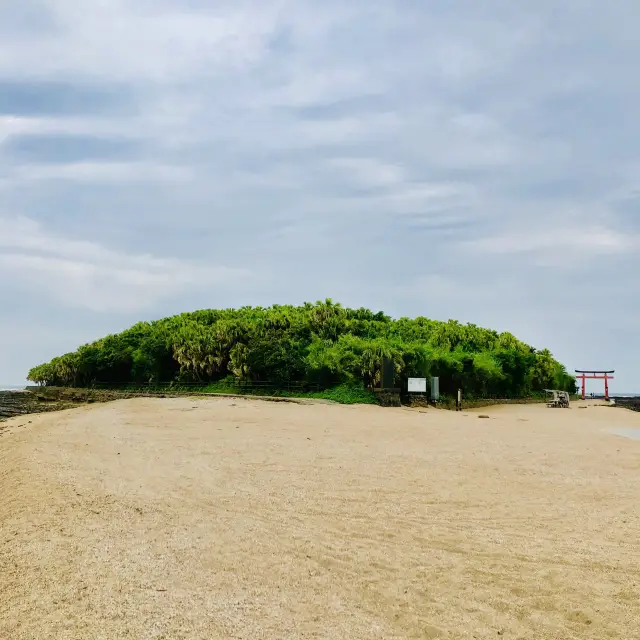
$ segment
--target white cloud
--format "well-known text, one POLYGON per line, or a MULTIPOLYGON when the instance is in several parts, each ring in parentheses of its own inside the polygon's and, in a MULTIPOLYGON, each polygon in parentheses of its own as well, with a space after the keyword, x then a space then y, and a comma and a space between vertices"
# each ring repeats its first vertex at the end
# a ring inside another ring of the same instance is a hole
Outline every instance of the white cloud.
POLYGON ((396 185, 405 181, 406 177, 404 170, 401 166, 378 161, 374 158, 334 158, 329 161, 329 166, 341 172, 347 172, 354 178, 356 182, 365 186, 371 186, 375 187, 396 185))
POLYGON ((545 229, 522 229, 517 232, 494 235, 461 243, 462 250, 474 250, 478 252, 503 255, 528 253, 539 254, 544 258, 561 256, 570 261, 578 256, 583 258, 626 253, 640 247, 640 236, 633 234, 624 234, 605 228, 594 227, 585 229, 550 223, 545 229))
MULTIPOLYGON (((143 138, 153 132, 152 125, 146 118, 139 118, 117 119, 102 117, 73 117, 69 116, 45 117, 0 115, 0 152, 2 148, 2 143, 8 141, 11 137, 26 135, 44 135, 57 134, 76 135, 107 136, 116 137, 125 136, 129 138, 143 138)), ((169 125, 167 119, 155 123, 156 127, 169 125)), ((156 110, 160 114, 160 106, 156 110)))
POLYGON ((246 270, 214 265, 209 265, 168 258, 160 258, 149 255, 131 255, 111 250, 94 242, 70 239, 46 232, 39 224, 26 218, 0 218, 0 264, 4 277, 20 282, 68 306, 85 308, 101 312, 111 311, 120 312, 144 311, 162 299, 192 290, 231 285, 245 280, 249 274, 246 270))
POLYGON ((93 3, 90 8, 80 0, 50 0, 44 5, 55 28, 54 33, 37 33, 31 38, 21 36, 6 39, 3 46, 7 55, 0 59, 0 75, 18 75, 13 60, 20 60, 19 75, 32 77, 65 76, 71 72, 87 77, 100 73, 109 78, 155 80, 179 79, 186 73, 197 73, 205 77, 219 69, 233 70, 250 64, 262 55, 265 46, 277 23, 280 7, 278 3, 219 3, 209 11, 197 12, 184 11, 179 5, 173 6, 129 2, 125 0, 93 3))
POLYGON ((120 185, 128 183, 169 182, 185 182, 192 178, 192 169, 184 167, 138 162, 77 162, 75 163, 64 163, 30 164, 15 168, 8 178, 14 186, 20 183, 38 181, 57 180, 85 182, 96 184, 109 183, 120 185))

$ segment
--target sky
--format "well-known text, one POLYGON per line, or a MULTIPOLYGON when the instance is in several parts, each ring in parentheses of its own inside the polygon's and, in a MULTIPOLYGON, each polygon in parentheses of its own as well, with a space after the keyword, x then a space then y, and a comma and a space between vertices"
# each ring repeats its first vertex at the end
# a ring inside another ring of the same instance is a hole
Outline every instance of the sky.
POLYGON ((638 79, 640 4, 635 0, 614 0, 606 6, 594 0, 487 0, 481 3, 457 0, 218 0, 3 0, 0 6, 0 384, 22 384, 30 367, 134 323, 201 308, 301 303, 330 297, 344 305, 382 310, 394 317, 423 315, 437 319, 455 319, 510 332, 538 348, 548 347, 569 369, 616 369, 615 391, 640 391, 640 86, 638 79))

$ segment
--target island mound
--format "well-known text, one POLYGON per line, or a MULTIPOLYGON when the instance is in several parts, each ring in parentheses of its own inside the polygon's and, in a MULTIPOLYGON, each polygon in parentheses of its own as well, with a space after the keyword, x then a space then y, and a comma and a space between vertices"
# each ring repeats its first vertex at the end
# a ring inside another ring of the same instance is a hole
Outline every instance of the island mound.
POLYGON ((451 320, 444 322, 423 317, 393 319, 382 312, 345 308, 331 300, 298 306, 246 307, 235 309, 194 311, 151 322, 141 322, 118 334, 105 337, 33 368, 28 375, 29 380, 42 385, 69 387, 86 387, 96 385, 167 384, 233 385, 246 382, 299 389, 334 390, 338 401, 367 402, 373 397, 371 391, 381 384, 383 360, 393 362, 397 387, 405 388, 408 377, 439 376, 441 394, 452 396, 462 387, 467 397, 522 398, 550 388, 574 391, 575 380, 547 349, 539 350, 517 339, 514 335, 451 320))

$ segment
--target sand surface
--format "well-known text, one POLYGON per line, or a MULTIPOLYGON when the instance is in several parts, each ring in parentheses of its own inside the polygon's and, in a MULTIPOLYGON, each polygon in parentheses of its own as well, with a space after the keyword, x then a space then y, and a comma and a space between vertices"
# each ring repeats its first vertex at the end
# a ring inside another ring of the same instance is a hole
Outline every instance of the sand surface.
POLYGON ((247 399, 134 399, 0 423, 0 639, 295 639, 299 638, 358 639, 443 638, 574 639, 640 638, 640 442, 607 433, 609 428, 640 427, 640 414, 607 407, 563 410, 534 406, 497 407, 463 414, 356 406, 277 404, 247 399))

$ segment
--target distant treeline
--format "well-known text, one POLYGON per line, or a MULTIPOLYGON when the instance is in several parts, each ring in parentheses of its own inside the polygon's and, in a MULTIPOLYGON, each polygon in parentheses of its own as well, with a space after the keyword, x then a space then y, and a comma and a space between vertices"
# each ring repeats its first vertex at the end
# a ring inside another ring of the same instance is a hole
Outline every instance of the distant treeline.
POLYGON ((547 349, 538 351, 507 333, 502 333, 455 321, 441 322, 422 317, 393 320, 385 314, 364 309, 348 309, 328 300, 301 306, 245 307, 238 309, 195 311, 152 322, 142 322, 119 334, 108 336, 32 369, 27 377, 33 382, 46 385, 86 387, 99 383, 117 384, 179 382, 201 382, 205 384, 228 378, 285 384, 292 381, 321 385, 326 388, 347 384, 371 389, 379 385, 383 358, 390 358, 395 365, 397 387, 404 388, 408 377, 439 376, 441 393, 454 394, 459 387, 469 396, 522 397, 549 388, 574 391, 575 381, 547 349))

